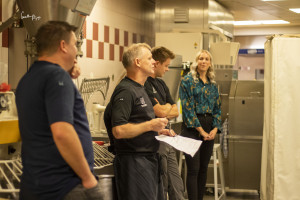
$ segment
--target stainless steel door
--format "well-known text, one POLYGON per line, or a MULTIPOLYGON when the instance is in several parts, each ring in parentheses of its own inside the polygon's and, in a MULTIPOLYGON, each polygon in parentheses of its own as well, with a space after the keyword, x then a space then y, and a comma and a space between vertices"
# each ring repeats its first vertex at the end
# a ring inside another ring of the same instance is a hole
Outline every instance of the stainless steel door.
POLYGON ((244 136, 231 136, 228 138, 229 144, 229 180, 228 187, 234 189, 238 189, 259 190, 260 188, 260 180, 261 162, 262 136, 254 136, 250 137, 244 136))

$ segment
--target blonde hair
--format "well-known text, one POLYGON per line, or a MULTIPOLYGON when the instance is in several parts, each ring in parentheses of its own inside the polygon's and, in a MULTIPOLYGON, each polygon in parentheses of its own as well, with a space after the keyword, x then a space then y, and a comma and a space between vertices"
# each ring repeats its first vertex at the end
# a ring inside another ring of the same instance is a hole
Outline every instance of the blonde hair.
POLYGON ((145 48, 151 51, 151 47, 148 44, 144 43, 135 43, 128 47, 129 48, 125 50, 122 57, 122 62, 124 67, 126 68, 132 66, 134 62, 134 58, 135 59, 140 57, 142 53, 142 49, 145 48))
POLYGON ((206 50, 201 50, 196 54, 195 63, 193 63, 190 70, 190 74, 192 75, 194 81, 197 82, 199 81, 197 69, 198 65, 198 61, 200 56, 202 53, 206 53, 210 58, 210 62, 211 64, 208 69, 206 75, 209 79, 211 83, 216 83, 215 80, 215 76, 213 60, 212 56, 210 52, 206 50))

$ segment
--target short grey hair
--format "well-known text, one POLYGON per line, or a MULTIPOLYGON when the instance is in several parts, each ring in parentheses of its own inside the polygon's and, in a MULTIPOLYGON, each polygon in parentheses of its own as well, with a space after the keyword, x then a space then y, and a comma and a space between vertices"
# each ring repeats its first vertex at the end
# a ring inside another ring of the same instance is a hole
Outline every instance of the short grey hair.
POLYGON ((124 52, 122 58, 122 63, 125 68, 127 68, 133 65, 134 61, 134 59, 139 58, 141 55, 143 47, 144 48, 149 49, 147 50, 151 51, 151 47, 148 44, 144 43, 137 43, 130 45, 124 52))

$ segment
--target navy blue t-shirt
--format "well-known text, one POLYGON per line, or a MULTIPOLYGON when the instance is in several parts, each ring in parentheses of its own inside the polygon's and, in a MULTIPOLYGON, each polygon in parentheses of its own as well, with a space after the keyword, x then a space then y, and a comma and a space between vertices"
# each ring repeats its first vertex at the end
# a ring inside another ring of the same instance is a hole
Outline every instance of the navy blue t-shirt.
POLYGON ((80 179, 65 161, 59 152, 54 142, 51 130, 50 125, 56 122, 67 122, 73 125, 80 139, 84 152, 86 158, 92 172, 94 163, 92 141, 83 101, 69 74, 58 65, 44 61, 36 61, 30 68, 20 81, 16 91, 16 102, 18 111, 19 125, 22 141, 22 153, 23 173, 21 181, 21 194, 23 189, 27 191, 23 193, 24 199, 28 199, 25 195, 30 194, 36 196, 39 200, 46 199, 61 199, 72 189, 82 181, 80 179))

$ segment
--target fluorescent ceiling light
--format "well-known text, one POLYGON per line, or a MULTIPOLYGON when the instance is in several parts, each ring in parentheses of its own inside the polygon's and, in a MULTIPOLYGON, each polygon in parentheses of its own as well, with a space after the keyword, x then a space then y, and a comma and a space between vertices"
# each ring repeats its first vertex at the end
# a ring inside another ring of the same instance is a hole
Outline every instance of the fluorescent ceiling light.
POLYGON ((288 10, 290 10, 296 13, 300 13, 300 8, 291 8, 288 10))
POLYGON ((282 20, 262 20, 258 21, 234 21, 234 25, 236 26, 243 25, 260 25, 275 24, 289 24, 290 22, 282 20))

